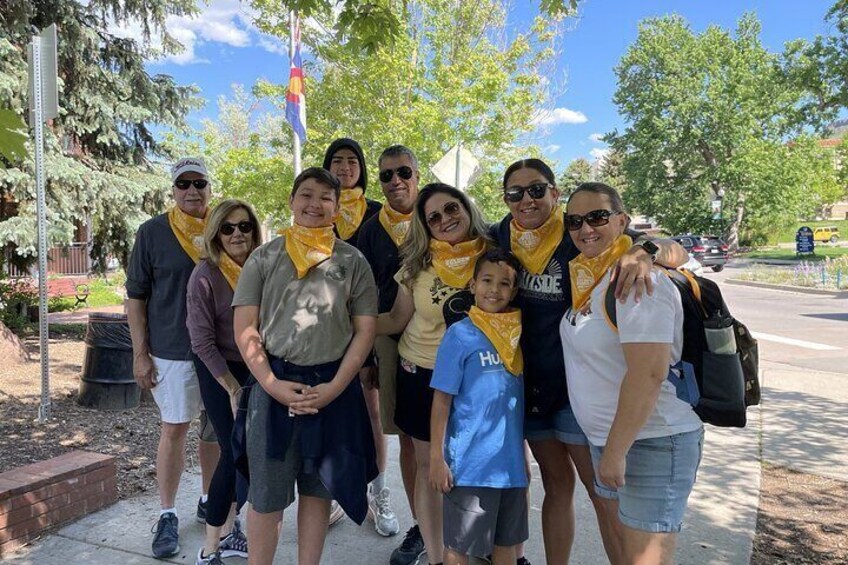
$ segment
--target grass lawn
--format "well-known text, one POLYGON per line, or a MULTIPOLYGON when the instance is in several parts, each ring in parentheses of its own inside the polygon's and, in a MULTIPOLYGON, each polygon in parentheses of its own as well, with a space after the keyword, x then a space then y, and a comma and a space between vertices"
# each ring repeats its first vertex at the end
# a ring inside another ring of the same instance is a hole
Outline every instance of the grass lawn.
MULTIPOLYGON (((85 306, 90 308, 118 305, 122 305, 124 298, 120 292, 125 280, 123 273, 117 273, 106 278, 93 278, 87 283, 89 287, 89 294, 85 306)), ((81 305, 77 306, 75 297, 68 297, 54 298, 50 300, 50 311, 53 312, 74 310, 78 307, 84 307, 81 305)))
POLYGON ((834 259, 844 256, 848 256, 848 247, 837 247, 817 245, 815 255, 808 254, 800 256, 796 255, 794 249, 782 248, 770 248, 760 249, 743 254, 737 255, 740 257, 754 259, 773 259, 797 261, 806 261, 811 262, 822 261, 827 257, 834 259))
MULTIPOLYGON (((800 227, 805 226, 812 228, 819 227, 835 226, 839 229, 840 235, 840 239, 844 240, 848 238, 848 220, 826 220, 824 221, 817 221, 797 222, 794 226, 779 233, 775 243, 794 243, 797 231, 800 227)), ((818 242, 816 242, 818 247, 818 242)))

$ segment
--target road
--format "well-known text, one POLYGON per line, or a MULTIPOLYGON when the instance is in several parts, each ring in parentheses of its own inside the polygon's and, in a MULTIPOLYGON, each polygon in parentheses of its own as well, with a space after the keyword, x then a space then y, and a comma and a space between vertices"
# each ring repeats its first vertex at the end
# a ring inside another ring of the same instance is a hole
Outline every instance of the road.
POLYGON ((705 276, 719 283, 726 301, 734 317, 746 324, 759 340, 761 361, 788 365, 793 367, 848 375, 848 294, 841 297, 808 294, 740 286, 724 283, 727 279, 739 274, 744 268, 744 264, 731 264, 721 273, 706 272, 705 276))

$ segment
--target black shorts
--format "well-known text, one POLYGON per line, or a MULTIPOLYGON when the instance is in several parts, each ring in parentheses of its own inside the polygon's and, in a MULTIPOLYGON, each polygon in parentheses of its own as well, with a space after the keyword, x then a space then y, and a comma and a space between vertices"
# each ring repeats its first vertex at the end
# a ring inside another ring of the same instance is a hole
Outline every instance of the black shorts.
POLYGON ((430 416, 433 398, 433 390, 429 387, 433 371, 415 365, 401 357, 398 364, 396 391, 396 403, 394 421, 397 427, 404 433, 417 440, 430 442, 430 416))

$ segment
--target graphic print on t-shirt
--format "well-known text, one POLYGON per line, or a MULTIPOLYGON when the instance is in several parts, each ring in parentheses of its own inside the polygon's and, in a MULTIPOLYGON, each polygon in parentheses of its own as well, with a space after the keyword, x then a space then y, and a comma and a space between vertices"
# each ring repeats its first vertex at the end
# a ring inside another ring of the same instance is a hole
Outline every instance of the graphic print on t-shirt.
POLYGON ((526 297, 541 300, 556 302, 564 299, 562 284, 563 269, 556 257, 552 258, 547 267, 542 273, 535 275, 524 269, 521 270, 519 285, 522 295, 526 297))
POLYGON ((471 307, 474 303, 474 298, 472 293, 468 290, 459 290, 444 283, 439 277, 435 277, 429 290, 433 304, 437 305, 443 303, 442 308, 442 312, 446 327, 450 327, 453 324, 466 318, 471 307))

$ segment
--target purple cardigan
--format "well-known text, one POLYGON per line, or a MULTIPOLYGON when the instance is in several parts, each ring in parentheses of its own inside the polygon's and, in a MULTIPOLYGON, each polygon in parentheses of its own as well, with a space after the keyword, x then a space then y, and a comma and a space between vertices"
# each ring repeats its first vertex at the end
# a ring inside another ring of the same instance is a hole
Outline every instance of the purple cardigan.
POLYGON ((234 294, 222 272, 215 266, 204 259, 199 262, 192 273, 187 286, 187 325, 191 341, 192 351, 202 360, 213 376, 218 377, 229 371, 225 361, 243 361, 234 339, 232 300, 234 294))

